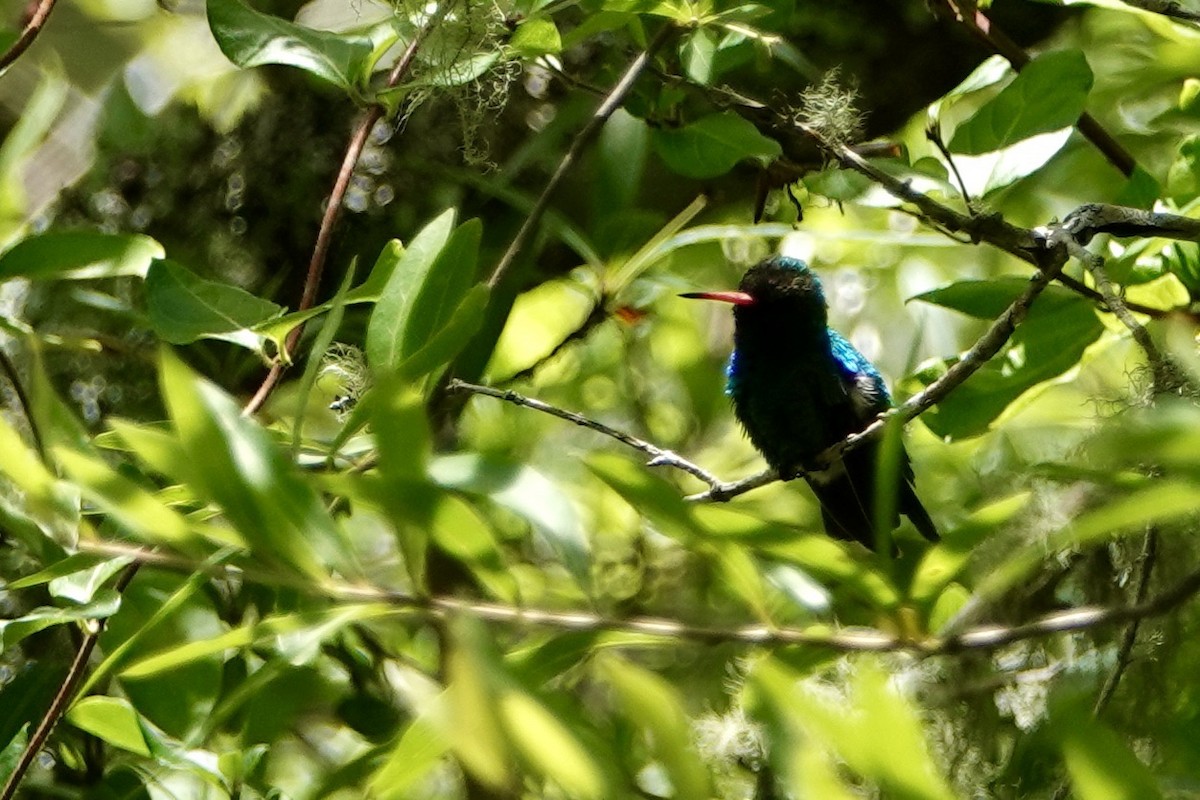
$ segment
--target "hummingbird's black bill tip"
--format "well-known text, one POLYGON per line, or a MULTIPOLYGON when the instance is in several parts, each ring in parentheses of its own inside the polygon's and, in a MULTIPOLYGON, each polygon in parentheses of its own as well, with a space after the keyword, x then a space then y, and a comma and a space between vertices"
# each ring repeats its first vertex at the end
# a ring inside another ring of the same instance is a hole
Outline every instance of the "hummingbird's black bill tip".
POLYGON ((755 302, 754 297, 745 292, 737 291, 717 291, 713 292, 695 292, 683 293, 679 295, 681 298, 711 300, 744 306, 751 305, 755 302))

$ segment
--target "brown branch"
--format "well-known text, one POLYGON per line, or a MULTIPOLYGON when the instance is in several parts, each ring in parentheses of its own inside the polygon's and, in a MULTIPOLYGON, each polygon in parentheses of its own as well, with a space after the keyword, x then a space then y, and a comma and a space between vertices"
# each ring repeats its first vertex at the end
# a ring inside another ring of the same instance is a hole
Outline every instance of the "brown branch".
POLYGON ((0 55, 0 74, 9 67, 30 47, 41 31, 55 5, 56 0, 40 0, 34 10, 17 39, 6 52, 0 55))
POLYGON ((1020 625, 980 625, 947 637, 907 637, 871 628, 849 627, 833 629, 824 624, 807 629, 766 623, 726 626, 698 625, 666 617, 613 618, 595 612, 522 607, 441 595, 419 596, 374 586, 343 583, 334 580, 317 582, 214 564, 204 564, 138 547, 101 541, 80 542, 80 550, 130 558, 139 563, 175 571, 196 572, 295 587, 306 594, 343 602, 378 602, 438 620, 457 615, 469 616, 483 621, 575 631, 604 631, 633 633, 706 643, 727 643, 771 647, 802 645, 824 647, 843 652, 908 652, 923 656, 945 655, 974 650, 992 650, 1019 641, 1081 631, 1160 616, 1189 601, 1200 592, 1200 571, 1191 574, 1171 589, 1151 599, 1120 607, 1087 606, 1051 613, 1020 625))
MULTIPOLYGON (((369 136, 375 125, 382 117, 385 108, 377 103, 370 106, 352 134, 327 201, 306 276, 301 299, 296 311, 305 311, 314 305, 335 228, 342 212, 343 202, 359 158, 369 136)), ((303 322, 290 331, 285 341, 284 351, 270 370, 255 394, 243 409, 243 414, 252 415, 260 409, 277 385, 304 330, 303 322)), ((439 15, 432 18, 419 28, 390 72, 385 83, 387 89, 397 85, 409 71, 417 50, 445 11, 439 11, 439 15)))
MULTIPOLYGON (((12 771, 0 792, 0 800, 11 800, 15 795, 24 776, 72 700, 76 688, 86 672, 88 661, 106 624, 106 619, 95 620, 86 632, 64 679, 50 705, 32 734, 12 771)), ((141 566, 141 562, 136 559, 121 572, 114 584, 115 591, 119 594, 125 590, 141 566)))
MULTIPOLYGON (((871 179, 896 198, 915 207, 914 216, 937 231, 959 241, 955 234, 964 233, 974 242, 985 242, 1038 267, 1049 229, 1033 230, 1011 225, 998 214, 982 215, 961 213, 914 189, 908 181, 895 177, 865 159, 858 148, 832 141, 815 129, 786 117, 759 101, 728 89, 706 90, 707 97, 718 105, 735 111, 756 125, 766 128, 776 135, 789 158, 802 156, 805 146, 796 139, 797 132, 814 141, 844 168, 853 170, 871 179)), ((1104 204, 1085 204, 1069 214, 1063 224, 1070 227, 1075 238, 1086 240, 1099 233, 1121 236, 1136 235, 1195 240, 1200 222, 1180 215, 1146 212, 1136 209, 1104 204)), ((1187 306, 1171 309, 1161 309, 1126 301, 1128 309, 1158 319, 1181 313, 1200 321, 1200 316, 1187 306)), ((1109 311, 1100 294, 1080 281, 1059 271, 1055 279, 1074 291, 1100 304, 1103 310, 1109 311)))

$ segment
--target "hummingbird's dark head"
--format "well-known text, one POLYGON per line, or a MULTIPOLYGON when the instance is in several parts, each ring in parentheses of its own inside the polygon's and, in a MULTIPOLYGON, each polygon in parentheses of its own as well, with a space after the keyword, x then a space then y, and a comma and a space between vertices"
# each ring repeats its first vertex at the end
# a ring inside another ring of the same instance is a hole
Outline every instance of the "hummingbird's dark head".
POLYGON ((824 331, 827 324, 827 306, 820 280, 802 260, 785 256, 774 256, 757 264, 745 273, 737 291, 688 293, 680 296, 692 298, 716 300, 733 304, 735 320, 740 332, 758 331, 766 335, 785 336, 793 332, 814 329, 824 331))

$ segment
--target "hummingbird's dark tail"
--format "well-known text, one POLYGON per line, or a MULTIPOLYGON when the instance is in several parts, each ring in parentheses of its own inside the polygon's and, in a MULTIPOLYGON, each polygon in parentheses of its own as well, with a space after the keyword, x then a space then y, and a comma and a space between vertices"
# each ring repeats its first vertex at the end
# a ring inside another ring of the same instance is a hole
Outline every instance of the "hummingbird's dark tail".
MULTIPOLYGON (((820 475, 808 474, 808 481, 821 507, 823 523, 827 533, 834 538, 860 542, 869 549, 876 549, 876 469, 877 447, 868 445, 846 454, 840 470, 820 475)), ((932 542, 941 541, 937 528, 916 494, 907 454, 902 451, 903 465, 890 529, 898 525, 900 514, 907 516, 923 537, 932 542)))

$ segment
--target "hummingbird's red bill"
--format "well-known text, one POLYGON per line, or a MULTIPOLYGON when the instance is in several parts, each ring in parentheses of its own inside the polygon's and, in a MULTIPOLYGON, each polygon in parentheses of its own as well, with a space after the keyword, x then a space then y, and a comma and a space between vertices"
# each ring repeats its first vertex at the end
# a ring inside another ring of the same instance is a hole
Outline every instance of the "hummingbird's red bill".
POLYGON ((692 292, 680 294, 680 297, 691 299, 703 299, 724 302, 736 305, 746 306, 754 304, 755 298, 751 295, 745 292, 739 291, 715 291, 711 292, 692 292))

